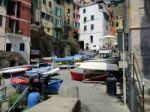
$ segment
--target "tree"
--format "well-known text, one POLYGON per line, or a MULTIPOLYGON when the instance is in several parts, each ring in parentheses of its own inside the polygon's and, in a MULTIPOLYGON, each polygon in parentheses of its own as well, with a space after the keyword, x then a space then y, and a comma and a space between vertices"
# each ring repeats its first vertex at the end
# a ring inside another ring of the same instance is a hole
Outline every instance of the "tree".
POLYGON ((51 56, 52 52, 52 48, 51 41, 53 37, 51 37, 44 32, 43 30, 39 31, 32 30, 31 33, 31 49, 39 50, 40 52, 40 57, 49 56, 51 56))

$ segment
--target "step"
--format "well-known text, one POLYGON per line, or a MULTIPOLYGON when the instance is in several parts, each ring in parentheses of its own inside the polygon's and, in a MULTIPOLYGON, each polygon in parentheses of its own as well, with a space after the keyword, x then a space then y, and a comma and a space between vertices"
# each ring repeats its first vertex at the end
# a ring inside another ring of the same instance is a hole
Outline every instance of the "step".
POLYGON ((150 104, 144 104, 144 106, 145 112, 150 112, 150 104))
POLYGON ((144 100, 146 104, 147 102, 150 106, 150 95, 145 94, 144 96, 144 100))
POLYGON ((145 94, 144 97, 144 104, 145 112, 150 112, 150 95, 145 94))
POLYGON ((24 111, 25 112, 80 112, 80 100, 79 102, 78 98, 65 97, 57 96, 53 96, 47 100, 42 102, 31 108, 24 111))

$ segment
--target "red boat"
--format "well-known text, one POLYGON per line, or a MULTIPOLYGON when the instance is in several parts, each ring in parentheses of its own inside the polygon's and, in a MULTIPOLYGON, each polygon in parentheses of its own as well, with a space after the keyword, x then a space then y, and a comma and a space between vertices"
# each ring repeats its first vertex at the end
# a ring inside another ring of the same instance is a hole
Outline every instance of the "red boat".
POLYGON ((87 73, 89 74, 84 75, 84 73, 80 73, 72 70, 70 70, 72 80, 80 81, 84 80, 93 81, 105 81, 107 77, 107 73, 105 72, 97 74, 91 73, 87 73))
POLYGON ((110 74, 110 72, 114 74, 114 75, 118 75, 118 73, 117 73, 119 70, 117 65, 115 64, 110 64, 102 62, 85 62, 83 63, 77 68, 73 70, 70 70, 70 72, 72 80, 80 81, 84 80, 89 81, 105 81, 108 75, 108 71, 110 74))

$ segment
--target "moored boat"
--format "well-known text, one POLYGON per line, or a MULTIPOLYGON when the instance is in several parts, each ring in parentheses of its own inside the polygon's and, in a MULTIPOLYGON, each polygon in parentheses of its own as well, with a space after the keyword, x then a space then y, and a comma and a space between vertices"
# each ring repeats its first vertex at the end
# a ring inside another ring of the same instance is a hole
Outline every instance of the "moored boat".
POLYGON ((119 68, 118 68, 117 64, 112 64, 101 62, 84 62, 80 64, 78 68, 79 69, 70 70, 70 72, 72 80, 80 81, 84 80, 93 81, 105 81, 108 75, 108 73, 113 73, 114 75, 118 75, 119 68))
POLYGON ((78 72, 74 70, 70 70, 70 72, 72 80, 80 81, 84 80, 93 81, 102 81, 106 80, 107 73, 106 72, 102 72, 102 71, 96 74, 95 75, 93 71, 93 73, 91 72, 90 72, 85 75, 84 76, 84 72, 78 72))
MULTIPOLYGON (((24 76, 19 76, 15 77, 10 79, 12 80, 10 80, 12 85, 14 88, 18 88, 20 92, 22 92, 28 87, 29 83, 29 81, 30 79, 24 76)), ((57 79, 53 78, 49 80, 48 83, 48 87, 47 85, 46 89, 48 93, 48 94, 57 93, 59 92, 59 87, 60 89, 61 83, 64 81, 61 79, 57 79)), ((34 88, 39 88, 40 85, 39 84, 41 83, 39 79, 38 78, 34 78, 32 86, 36 87, 34 88)))

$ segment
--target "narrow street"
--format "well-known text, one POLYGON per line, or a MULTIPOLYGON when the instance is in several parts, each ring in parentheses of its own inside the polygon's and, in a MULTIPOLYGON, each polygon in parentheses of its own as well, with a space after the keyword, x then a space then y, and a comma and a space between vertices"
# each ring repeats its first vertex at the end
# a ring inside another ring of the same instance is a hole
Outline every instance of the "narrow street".
POLYGON ((63 83, 62 86, 78 86, 79 88, 79 98, 81 101, 81 112, 129 112, 129 111, 126 105, 125 105, 116 97, 112 97, 107 95, 106 92, 106 86, 104 82, 96 83, 98 84, 90 83, 85 83, 76 81, 72 81, 68 70, 61 70, 59 71, 60 75, 56 77, 63 79, 63 83))

